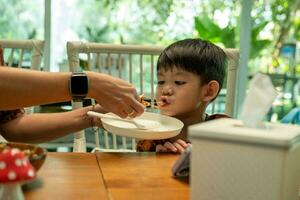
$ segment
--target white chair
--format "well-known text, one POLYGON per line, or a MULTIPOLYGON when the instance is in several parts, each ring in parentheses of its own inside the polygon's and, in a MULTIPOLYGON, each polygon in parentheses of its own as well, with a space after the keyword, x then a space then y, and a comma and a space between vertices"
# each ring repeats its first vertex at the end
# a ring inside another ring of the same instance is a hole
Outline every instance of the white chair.
MULTIPOLYGON (((11 67, 15 65, 14 62, 18 63, 17 64, 16 67, 22 68, 29 68, 35 70, 40 70, 41 63, 43 55, 44 45, 44 41, 40 40, 5 40, 1 39, 0 42, 0 48, 4 49, 3 50, 3 52, 5 56, 8 51, 9 55, 6 60, 4 55, 4 65, 7 66, 11 67)), ((25 109, 27 113, 32 113, 34 109, 33 108, 35 107, 30 107, 25 109)))
POLYGON ((7 66, 12 66, 13 64, 15 54, 18 50, 19 56, 18 63, 17 67, 22 67, 24 63, 24 56, 26 53, 31 54, 30 58, 31 62, 28 66, 32 69, 36 70, 40 70, 41 61, 42 61, 44 45, 44 41, 40 40, 5 40, 1 39, 0 42, 0 46, 2 49, 3 47, 4 55, 7 50, 10 50, 10 54, 6 62, 5 62, 7 66))
MULTIPOLYGON (((151 99, 152 104, 154 104, 155 92, 155 86, 154 82, 156 75, 156 63, 158 56, 165 47, 159 46, 124 45, 117 45, 81 42, 67 42, 67 49, 70 71, 74 72, 80 70, 80 63, 85 68, 82 70, 91 70, 109 74, 126 80, 134 84, 140 94, 145 94, 145 96, 151 99), (85 57, 80 58, 81 54, 85 54, 85 57)), ((125 151, 123 150, 135 151, 136 145, 135 140, 117 136, 106 131, 95 127, 93 130, 95 135, 96 149, 109 149, 113 151, 118 150, 125 151), (101 141, 103 147, 101 147, 99 137, 99 129, 102 134, 103 141, 101 141), (118 138, 121 138, 122 143, 121 147, 118 146, 118 138), (111 138, 111 144, 109 139, 109 138, 111 138)), ((238 50, 234 49, 224 49, 229 59, 227 85, 230 87, 227 89, 226 102, 226 114, 233 114, 234 92, 235 79, 239 56, 238 50)), ((73 149, 76 152, 86 152, 86 144, 84 131, 76 132, 75 134, 73 149)), ((73 108, 75 109, 83 105, 79 103, 73 103, 73 108)), ((214 111, 214 106, 212 106, 212 111, 214 111)))

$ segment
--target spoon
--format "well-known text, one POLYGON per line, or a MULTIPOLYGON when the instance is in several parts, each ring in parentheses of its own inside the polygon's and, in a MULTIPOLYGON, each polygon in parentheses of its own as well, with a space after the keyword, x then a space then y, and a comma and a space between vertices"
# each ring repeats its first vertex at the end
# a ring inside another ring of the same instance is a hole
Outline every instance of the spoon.
POLYGON ((158 126, 159 126, 159 122, 154 123, 154 121, 150 124, 141 124, 141 123, 136 121, 135 119, 131 118, 126 118, 124 119, 117 116, 115 116, 107 114, 100 113, 92 111, 88 111, 87 114, 87 115, 95 117, 111 119, 123 121, 128 122, 133 124, 139 129, 145 130, 148 129, 154 128, 158 126))

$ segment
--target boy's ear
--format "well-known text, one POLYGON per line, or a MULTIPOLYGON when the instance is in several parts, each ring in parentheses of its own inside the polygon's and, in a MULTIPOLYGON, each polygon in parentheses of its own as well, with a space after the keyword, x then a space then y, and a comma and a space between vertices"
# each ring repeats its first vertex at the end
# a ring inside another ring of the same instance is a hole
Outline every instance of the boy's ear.
POLYGON ((201 98, 202 101, 209 102, 213 100, 217 95, 219 90, 219 86, 220 87, 218 82, 214 80, 211 81, 207 84, 203 86, 203 88, 201 98))

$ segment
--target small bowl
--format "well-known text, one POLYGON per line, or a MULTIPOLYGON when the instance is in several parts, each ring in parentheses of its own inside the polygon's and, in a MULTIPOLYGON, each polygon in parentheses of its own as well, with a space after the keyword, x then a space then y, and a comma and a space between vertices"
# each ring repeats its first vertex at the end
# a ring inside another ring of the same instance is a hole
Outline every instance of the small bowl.
POLYGON ((47 153, 46 149, 45 149, 33 144, 23 143, 12 142, 4 143, 0 142, 0 152, 1 152, 6 148, 8 147, 13 148, 17 148, 19 149, 25 153, 25 155, 28 155, 28 158, 30 162, 37 172, 43 164, 46 158, 47 153))

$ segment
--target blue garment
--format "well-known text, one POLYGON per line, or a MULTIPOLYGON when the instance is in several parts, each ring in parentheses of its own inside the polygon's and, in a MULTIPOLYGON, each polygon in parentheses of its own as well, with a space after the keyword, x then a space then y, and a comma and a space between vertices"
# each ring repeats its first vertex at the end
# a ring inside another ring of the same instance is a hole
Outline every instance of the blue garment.
POLYGON ((299 124, 300 126, 300 108, 295 108, 293 109, 285 116, 281 119, 281 123, 286 123, 299 124))

